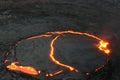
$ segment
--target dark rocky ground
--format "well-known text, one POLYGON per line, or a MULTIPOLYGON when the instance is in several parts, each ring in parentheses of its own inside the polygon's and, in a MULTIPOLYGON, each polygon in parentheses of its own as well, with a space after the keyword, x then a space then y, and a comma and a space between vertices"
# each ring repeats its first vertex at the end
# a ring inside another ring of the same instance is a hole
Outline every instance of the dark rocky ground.
MULTIPOLYGON (((105 79, 102 78, 96 74, 92 75, 88 80, 120 80, 120 61, 119 63, 120 57, 119 50, 120 48, 119 43, 120 37, 119 39, 120 33, 120 17, 120 1, 118 0, 99 0, 101 1, 95 0, 45 0, 19 0, 21 1, 15 0, 0 0, 0 51, 0 57, 1 57, 0 61, 1 69, 0 76, 0 80, 37 80, 29 76, 24 76, 23 74, 13 75, 12 76, 13 72, 6 71, 3 67, 2 60, 3 62, 5 51, 9 50, 14 44, 17 41, 30 36, 34 35, 41 34, 48 31, 65 30, 71 29, 73 30, 85 32, 89 32, 90 33, 98 36, 109 41, 111 44, 110 46, 112 50, 110 62, 111 62, 111 66, 109 72, 109 73, 105 79), (13 77, 17 77, 18 78, 13 78, 13 77)), ((103 73, 105 72, 104 70, 103 73)), ((101 71, 100 74, 102 73, 101 71)))

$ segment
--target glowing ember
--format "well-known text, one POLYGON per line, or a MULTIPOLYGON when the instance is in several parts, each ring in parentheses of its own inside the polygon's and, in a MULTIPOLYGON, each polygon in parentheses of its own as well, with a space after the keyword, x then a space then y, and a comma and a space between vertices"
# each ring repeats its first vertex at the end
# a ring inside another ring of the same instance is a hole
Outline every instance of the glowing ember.
POLYGON ((95 69, 95 72, 99 71, 101 69, 105 66, 103 65, 95 69))
POLYGON ((59 70, 61 71, 57 71, 53 73, 48 74, 44 75, 47 77, 51 77, 55 75, 59 74, 63 72, 63 70, 59 70))
MULTIPOLYGON (((99 41, 98 46, 97 46, 99 50, 104 52, 105 54, 109 55, 110 51, 108 48, 109 43, 107 42, 106 42, 98 37, 94 35, 88 33, 84 33, 70 30, 66 30, 68 31, 62 31, 48 32, 44 34, 36 36, 30 37, 24 40, 28 40, 38 38, 45 37, 49 37, 55 34, 55 35, 59 35, 57 36, 53 39, 52 40, 50 43, 50 51, 49 56, 52 61, 57 65, 64 67, 70 70, 71 71, 79 72, 78 71, 78 70, 71 66, 66 64, 64 64, 55 58, 54 55, 55 54, 54 51, 54 44, 57 39, 58 39, 61 34, 66 34, 70 33, 68 34, 82 35, 86 36, 91 37, 99 41)), ((19 71, 27 74, 33 75, 37 75, 41 73, 40 69, 38 72, 35 68, 34 68, 30 66, 20 66, 15 64, 18 64, 18 62, 12 62, 11 64, 7 66, 7 69, 15 71, 19 71)), ((56 75, 61 73, 62 72, 64 71, 62 70, 58 71, 57 71, 53 73, 46 74, 45 76, 47 77, 56 75)), ((103 67, 103 66, 98 68, 94 71, 97 71, 103 67)), ((20 41, 15 44, 17 45, 22 41, 20 41)), ((86 75, 90 75, 90 73, 86 73, 86 75)), ((4 63, 5 63, 9 60, 5 60, 4 63)))
POLYGON ((7 63, 8 62, 7 58, 5 61, 4 59, 4 63, 7 63))
POLYGON ((39 75, 37 74, 41 72, 39 70, 39 72, 34 68, 30 66, 19 66, 15 64, 19 64, 19 62, 12 62, 11 64, 6 67, 10 70, 17 71, 19 71, 27 74, 34 75, 39 75))
POLYGON ((86 74, 87 76, 91 74, 89 73, 88 71, 86 74))
POLYGON ((99 42, 99 47, 98 45, 99 50, 104 51, 104 53, 109 54, 110 52, 110 50, 108 48, 109 43, 102 40, 99 42))

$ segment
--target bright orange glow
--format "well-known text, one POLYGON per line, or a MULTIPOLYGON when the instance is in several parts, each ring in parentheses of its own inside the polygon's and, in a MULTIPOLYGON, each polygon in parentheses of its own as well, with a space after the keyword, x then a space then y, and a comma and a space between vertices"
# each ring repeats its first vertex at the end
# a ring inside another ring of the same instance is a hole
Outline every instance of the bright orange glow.
MULTIPOLYGON (((19 62, 12 62, 11 64, 6 67, 10 70, 17 71, 19 71, 27 74, 34 75, 38 75, 38 71, 34 68, 30 66, 19 66, 15 64, 19 64, 19 62)), ((40 71, 39 70, 39 72, 40 72, 40 71)))
MULTIPOLYGON (((109 43, 94 35, 87 33, 79 32, 71 30, 66 30, 68 31, 62 31, 48 32, 44 34, 36 36, 33 36, 25 39, 23 40, 28 40, 38 38, 45 37, 49 37, 53 35, 57 35, 56 37, 51 40, 50 45, 50 51, 49 56, 51 60, 52 61, 57 65, 61 66, 70 70, 71 71, 79 72, 77 69, 69 65, 65 64, 64 64, 60 61, 55 58, 54 56, 55 52, 54 54, 54 48, 55 42, 59 37, 61 34, 69 34, 82 35, 90 37, 96 39, 98 41, 98 45, 97 47, 101 52, 102 50, 105 54, 109 55, 110 51, 110 49, 108 49, 108 47, 109 43)), ((7 69, 15 71, 19 71, 27 74, 33 75, 37 75, 41 73, 41 72, 39 69, 38 71, 34 68, 30 66, 21 66, 15 65, 20 63, 16 62, 12 62, 11 64, 7 66, 7 69)), ((45 75, 46 77, 53 76, 59 74, 63 72, 63 70, 59 70, 61 71, 55 71, 57 72, 47 74, 45 75)), ((104 66, 98 68, 97 67, 95 71, 97 71, 103 67, 104 66)), ((20 44, 21 41, 20 41, 16 43, 16 47, 19 43, 20 44)), ((90 73, 86 73, 86 75, 90 75, 90 73)), ((5 63, 9 60, 5 60, 4 63, 5 63)))
POLYGON ((99 47, 98 45, 99 50, 104 51, 104 53, 109 54, 110 52, 110 50, 108 48, 109 43, 102 40, 99 42, 99 47))

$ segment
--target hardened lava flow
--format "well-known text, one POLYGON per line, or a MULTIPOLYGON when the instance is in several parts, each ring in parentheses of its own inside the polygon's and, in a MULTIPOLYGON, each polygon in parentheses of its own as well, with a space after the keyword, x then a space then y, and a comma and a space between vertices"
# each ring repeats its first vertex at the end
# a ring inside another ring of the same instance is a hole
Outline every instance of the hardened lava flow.
MULTIPOLYGON (((109 42, 105 41, 98 37, 94 35, 87 33, 79 32, 71 30, 66 30, 68 31, 59 31, 51 32, 47 32, 41 35, 35 36, 30 37, 25 39, 24 40, 27 40, 38 38, 47 37, 51 37, 52 35, 56 35, 56 37, 51 40, 50 45, 50 49, 49 56, 52 62, 56 63, 55 64, 65 68, 71 71, 79 72, 77 69, 67 64, 64 64, 60 61, 55 58, 54 53, 55 55, 54 50, 54 44, 57 39, 58 39, 61 34, 67 34, 82 35, 87 36, 93 38, 97 40, 98 42, 97 48, 101 51, 104 52, 108 57, 110 53, 110 49, 108 48, 109 42)), ((13 62, 9 65, 6 66, 6 67, 8 70, 17 71, 31 75, 38 75, 42 73, 41 70, 38 70, 34 68, 31 66, 18 66, 20 65, 18 61, 17 62, 13 62)), ((44 76, 49 77, 59 74, 63 72, 63 70, 57 70, 59 71, 55 71, 54 73, 48 73, 50 74, 46 73, 46 75, 44 76)), ((96 68, 95 71, 97 71, 103 67, 105 66, 103 64, 102 67, 96 68)), ((21 40, 22 41, 19 41, 15 44, 18 46, 23 40, 21 40)), ((8 60, 3 61, 6 63, 7 63, 8 60)), ((91 73, 86 73, 86 75, 90 74, 91 73)))

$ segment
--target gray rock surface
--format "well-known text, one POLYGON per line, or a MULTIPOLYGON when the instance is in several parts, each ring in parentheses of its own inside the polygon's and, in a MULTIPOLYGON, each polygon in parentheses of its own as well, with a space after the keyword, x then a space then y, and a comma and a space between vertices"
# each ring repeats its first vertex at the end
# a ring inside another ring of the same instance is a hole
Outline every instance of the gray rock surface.
MULTIPOLYGON (((0 65, 2 65, 3 58, 5 51, 9 50, 10 48, 14 46, 15 42, 24 38, 34 35, 41 34, 48 31, 64 30, 71 29, 78 31, 87 32, 98 36, 111 42, 111 46, 113 50, 112 54, 111 55, 112 67, 113 77, 112 75, 113 80, 118 80, 120 79, 119 58, 120 57, 119 50, 120 49, 119 42, 120 31, 119 27, 120 23, 119 24, 120 18, 119 19, 120 13, 120 4, 119 0, 99 0, 101 1, 93 0, 89 0, 91 1, 85 0, 43 0, 33 0, 35 1, 29 0, 19 0, 21 1, 13 0, 1 0, 0 3, 0 52, 0 59, 1 63, 0 65)), ((5 70, 2 70, 0 75, 1 79, 2 80, 19 80, 17 79, 13 79, 13 77, 11 77, 10 73, 5 70)), ((21 78, 18 79, 22 80, 26 80, 26 77, 25 79, 21 77, 16 75, 13 75, 21 78)), ((29 80, 33 80, 35 79, 31 79, 29 80)))

